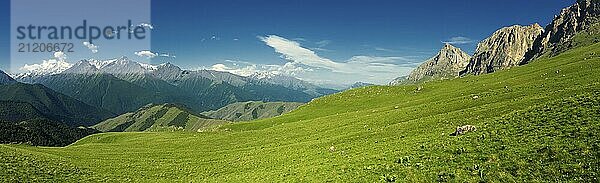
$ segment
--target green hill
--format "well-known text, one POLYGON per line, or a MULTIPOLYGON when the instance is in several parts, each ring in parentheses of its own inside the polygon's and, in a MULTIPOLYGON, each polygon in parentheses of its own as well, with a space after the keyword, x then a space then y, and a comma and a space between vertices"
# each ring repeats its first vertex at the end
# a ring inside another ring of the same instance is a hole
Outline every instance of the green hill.
POLYGON ((600 129, 600 56, 600 43, 569 51, 552 58, 538 60, 528 65, 490 74, 443 81, 436 81, 419 85, 393 86, 375 86, 355 89, 317 99, 291 112, 275 118, 225 125, 215 132, 195 133, 108 133, 92 135, 64 148, 39 148, 15 145, 0 145, 1 177, 6 180, 61 180, 167 182, 174 180, 212 182, 253 182, 257 180, 269 182, 313 182, 317 181, 348 182, 406 181, 413 182, 594 182, 600 171, 600 139, 597 133, 600 129), (457 127, 467 124, 477 126, 477 131, 456 137, 448 135, 457 127))
POLYGON ((4 121, 13 122, 18 122, 32 119, 45 118, 49 117, 38 110, 31 104, 26 102, 10 101, 0 101, 0 120, 4 121))
POLYGON ((9 122, 0 120, 0 143, 6 144, 7 143, 23 143, 38 146, 65 146, 71 144, 80 139, 91 134, 98 133, 98 131, 93 129, 81 127, 75 128, 59 122, 43 118, 37 118, 35 119, 30 119, 18 122, 9 122))
POLYGON ((20 83, 13 83, 15 84, 0 85, 0 101, 8 101, 26 103, 31 104, 36 109, 35 113, 40 113, 49 119, 58 121, 74 127, 81 126, 91 126, 114 115, 107 111, 89 105, 63 94, 54 91, 42 85, 37 84, 33 85, 20 83))
POLYGON ((98 131, 85 128, 78 128, 78 126, 86 126, 95 124, 107 118, 113 114, 83 103, 65 95, 55 92, 41 85, 33 85, 18 83, 13 84, 0 85, 0 143, 25 143, 37 146, 64 146, 72 143, 79 139, 98 131))
POLYGON ((203 112, 202 114, 208 116, 212 118, 230 121, 249 121, 259 119, 269 118, 281 115, 289 112, 304 104, 303 103, 291 102, 270 102, 250 101, 248 102, 240 102, 228 105, 218 110, 214 111, 203 112))
POLYGON ((173 104, 164 104, 160 105, 147 105, 136 111, 131 113, 127 113, 111 119, 109 119, 94 126, 95 129, 105 132, 131 132, 154 131, 201 131, 213 128, 217 125, 226 123, 227 121, 215 120, 202 115, 196 114, 184 107, 173 104))

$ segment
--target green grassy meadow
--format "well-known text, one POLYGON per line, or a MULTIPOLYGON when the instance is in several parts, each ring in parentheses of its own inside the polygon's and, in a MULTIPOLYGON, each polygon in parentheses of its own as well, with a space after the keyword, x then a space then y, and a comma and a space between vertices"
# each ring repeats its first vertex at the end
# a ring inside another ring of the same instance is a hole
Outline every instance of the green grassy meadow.
POLYGON ((105 133, 88 136, 69 146, 60 148, 35 147, 23 145, 0 145, 0 181, 37 181, 98 182, 109 181, 166 182, 362 182, 596 182, 600 169, 600 85, 600 43, 568 51, 556 57, 540 59, 528 65, 491 74, 402 86, 374 86, 355 89, 317 99, 284 116, 254 121, 224 125, 214 132, 137 132, 105 133), (469 124, 476 126, 478 130, 459 137, 448 136, 456 127, 469 124))

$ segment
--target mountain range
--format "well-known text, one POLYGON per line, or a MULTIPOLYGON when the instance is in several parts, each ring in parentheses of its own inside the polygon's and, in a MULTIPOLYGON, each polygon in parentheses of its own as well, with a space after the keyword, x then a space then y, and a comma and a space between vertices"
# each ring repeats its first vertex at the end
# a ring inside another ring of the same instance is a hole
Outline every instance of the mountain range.
POLYGON ((562 10, 545 29, 544 31, 535 41, 532 48, 528 51, 522 64, 525 64, 539 57, 552 57, 564 52, 564 51, 578 47, 591 45, 600 42, 600 38, 598 38, 600 34, 600 4, 598 0, 577 0, 577 3, 569 7, 562 10))
POLYGON ((436 56, 426 61, 414 70, 407 76, 400 77, 390 82, 390 85, 417 83, 440 79, 469 75, 476 75, 490 73, 529 63, 537 58, 555 56, 567 50, 578 47, 591 45, 600 42, 600 6, 597 0, 578 0, 576 4, 562 10, 545 29, 537 24, 526 26, 517 25, 501 28, 478 44, 476 51, 472 57, 461 51, 454 49, 454 46, 447 44, 442 48, 436 56))
POLYGON ((27 83, 38 83, 78 99, 91 105, 119 114, 134 111, 149 103, 175 103, 182 104, 197 112, 219 109, 224 106, 232 103, 244 101, 265 101, 306 102, 316 97, 337 92, 334 90, 322 88, 292 77, 280 76, 258 77, 260 76, 246 77, 240 76, 225 72, 206 70, 191 71, 182 69, 170 63, 155 65, 146 64, 133 61, 125 57, 115 59, 105 60, 81 60, 69 68, 57 74, 27 73, 17 75, 16 80, 27 83))

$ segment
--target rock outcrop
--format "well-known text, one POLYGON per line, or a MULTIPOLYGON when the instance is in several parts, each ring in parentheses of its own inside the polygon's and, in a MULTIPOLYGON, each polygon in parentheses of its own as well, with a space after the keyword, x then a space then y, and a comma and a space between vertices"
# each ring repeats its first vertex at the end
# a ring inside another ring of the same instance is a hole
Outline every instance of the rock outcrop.
POLYGON ((461 75, 469 74, 473 74, 477 75, 482 74, 489 73, 519 65, 524 59, 525 54, 530 50, 537 37, 542 34, 543 29, 539 24, 535 24, 528 26, 524 26, 516 25, 503 28, 497 31, 490 37, 479 43, 475 53, 465 70, 461 72, 461 75))
POLYGON ((408 84, 407 76, 400 76, 402 77, 398 77, 391 81, 388 85, 393 86, 405 84, 408 84))
MULTIPOLYGON (((535 40, 533 47, 526 55, 523 64, 540 57, 544 55, 553 56, 557 55, 569 49, 579 46, 577 42, 574 42, 574 37, 579 33, 588 29, 596 24, 600 23, 600 0, 578 0, 577 3, 567 8, 563 9, 559 15, 555 16, 554 20, 546 27, 544 33, 535 40)), ((592 31, 587 33, 594 35, 597 38, 590 43, 595 43, 599 41, 598 39, 600 32, 592 31)))
POLYGON ((460 71, 464 70, 468 63, 471 58, 471 56, 465 52, 458 48, 450 44, 445 44, 443 48, 439 51, 437 55, 429 59, 422 64, 411 72, 406 78, 402 77, 396 79, 389 84, 393 85, 415 83, 425 82, 426 81, 438 79, 445 79, 454 78, 458 76, 460 71))

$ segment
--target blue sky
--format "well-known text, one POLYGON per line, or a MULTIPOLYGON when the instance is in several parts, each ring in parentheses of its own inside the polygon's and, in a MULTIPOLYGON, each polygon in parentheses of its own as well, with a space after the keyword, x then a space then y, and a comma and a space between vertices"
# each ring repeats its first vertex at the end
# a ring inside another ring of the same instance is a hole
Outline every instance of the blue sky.
MULTIPOLYGON (((341 85, 360 80, 381 83, 392 75, 380 73, 395 72, 397 76, 405 75, 420 62, 434 55, 442 46, 442 42, 454 40, 455 45, 472 54, 478 41, 482 40, 501 27, 517 24, 526 25, 539 22, 543 27, 563 8, 573 4, 575 0, 464 0, 412 1, 384 0, 377 1, 349 0, 344 1, 302 0, 273 1, 263 0, 173 1, 163 0, 153 0, 151 13, 153 26, 151 44, 151 51, 175 55, 177 57, 133 58, 140 61, 154 63, 170 62, 188 69, 208 68, 246 74, 260 70, 277 71, 325 85, 341 85), (362 65, 374 62, 387 69, 361 70, 362 65), (353 77, 353 68, 359 72, 373 72, 367 76, 353 77), (316 60, 324 61, 325 65, 311 65, 316 60), (314 57, 310 58, 297 58, 301 56, 314 57), (289 48, 297 46, 303 49, 289 48)), ((4 60, 9 60, 9 17, 7 1, 1 3, 0 56, 4 60)), ((119 55, 108 53, 102 53, 102 57, 118 57, 119 55)))

